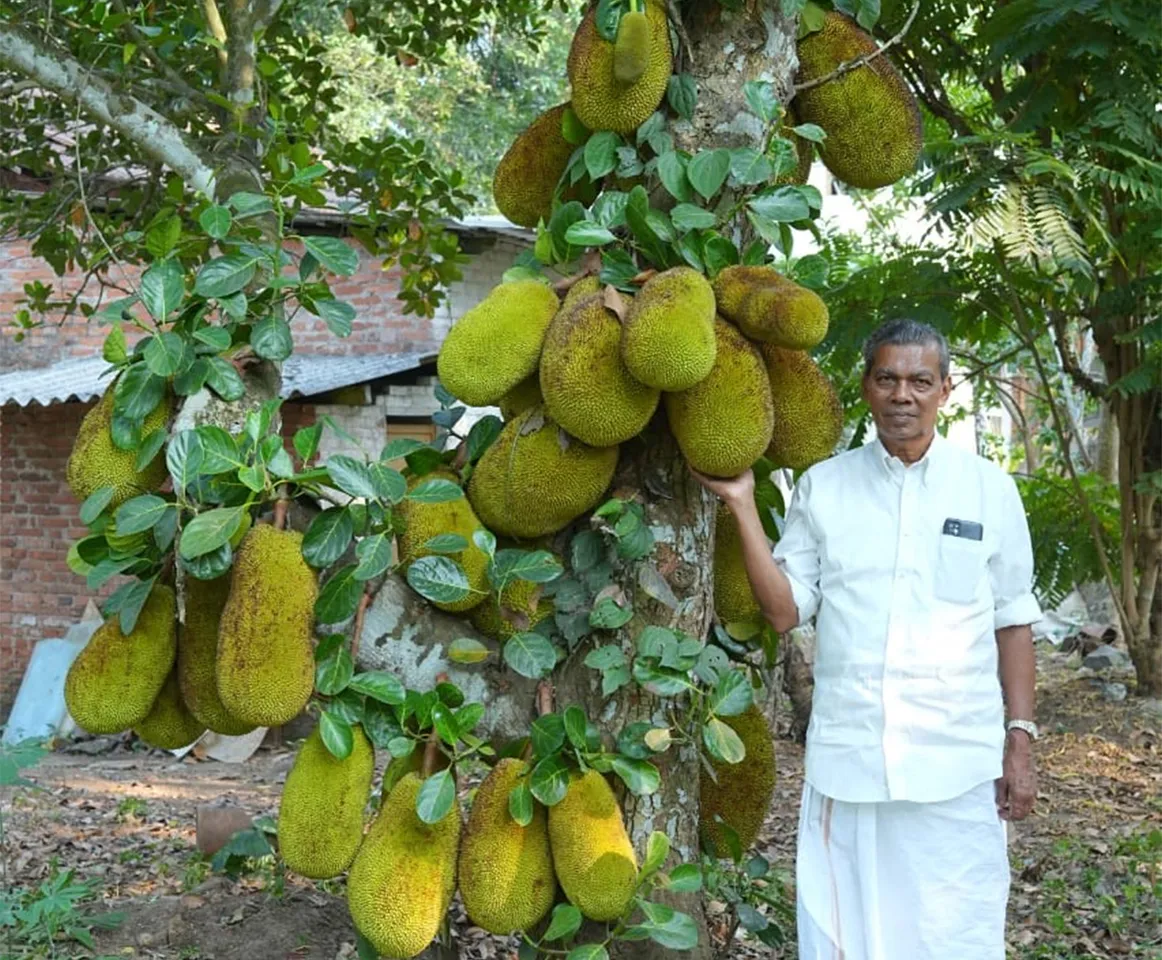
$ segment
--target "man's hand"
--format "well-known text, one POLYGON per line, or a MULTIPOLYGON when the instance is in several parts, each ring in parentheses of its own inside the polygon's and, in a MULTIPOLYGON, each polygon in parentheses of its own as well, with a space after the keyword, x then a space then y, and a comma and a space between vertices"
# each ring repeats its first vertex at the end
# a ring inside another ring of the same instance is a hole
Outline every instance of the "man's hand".
POLYGON ((705 475, 695 470, 691 466, 690 473, 705 487, 725 502, 728 507, 744 503, 753 498, 755 485, 752 469, 748 469, 734 478, 716 478, 705 475))
POLYGON ((1022 731, 1014 730, 1006 736, 1003 766, 1003 776, 995 782, 998 814, 1002 820, 1020 821, 1032 811, 1036 796, 1037 780, 1030 737, 1022 731))

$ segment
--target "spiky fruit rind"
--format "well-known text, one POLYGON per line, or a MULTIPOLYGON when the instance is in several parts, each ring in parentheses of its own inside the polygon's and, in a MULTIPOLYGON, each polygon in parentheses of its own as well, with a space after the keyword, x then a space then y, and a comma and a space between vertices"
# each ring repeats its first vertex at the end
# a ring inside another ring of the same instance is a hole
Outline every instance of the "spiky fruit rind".
POLYGON ((713 562, 714 608, 720 624, 757 623, 761 618, 761 612, 747 576, 738 524, 732 512, 722 503, 717 510, 713 562))
POLYGON ((651 46, 651 25, 648 15, 641 11, 631 11, 623 14, 618 24, 618 29, 614 45, 613 66, 615 79, 619 84, 628 85, 635 83, 645 72, 650 62, 651 46))
POLYGON ((557 532, 597 504, 612 480, 618 457, 617 447, 592 447, 566 435, 555 423, 544 416, 542 408, 533 408, 507 424, 476 466, 469 484, 469 498, 480 520, 495 534, 523 538, 533 538, 557 532))
POLYGON ((375 753, 360 724, 352 725, 353 751, 344 759, 336 758, 325 745, 318 727, 304 741, 287 776, 280 803, 278 826, 279 855, 292 871, 308 878, 323 879, 337 876, 350 866, 363 838, 363 817, 375 768, 375 753))
POLYGON ((453 325, 442 345, 437 360, 438 376, 443 386, 454 396, 466 404, 476 406, 494 405, 508 392, 537 369, 546 330, 558 309, 558 296, 548 285, 535 280, 517 280, 500 284, 453 325))
POLYGON ((561 304, 561 310, 570 309, 578 300, 600 292, 602 287, 599 277, 591 274, 583 277, 571 286, 567 292, 561 304))
POLYGON ((774 742, 766 718, 756 706, 752 705, 740 715, 720 718, 739 735, 745 749, 745 757, 739 764, 730 764, 711 759, 717 780, 713 779, 703 770, 700 780, 700 825, 703 844, 721 857, 729 855, 729 848, 720 823, 715 818, 720 817, 734 830, 744 851, 753 845, 763 824, 772 799, 776 777, 774 742))
POLYGON ((539 803, 534 803, 532 821, 525 827, 513 820, 509 810, 509 793, 527 773, 528 767, 522 760, 507 758, 499 761, 477 790, 463 835, 459 858, 459 886, 468 916, 478 926, 494 934, 502 935, 533 928, 553 906, 556 890, 545 811, 539 803))
POLYGON ((357 854, 349 872, 347 885, 348 903, 354 925, 382 956, 396 960, 414 957, 423 951, 436 936, 454 893, 461 823, 457 807, 435 824, 426 824, 419 819, 414 806, 423 781, 411 772, 400 779, 389 794, 357 854))
POLYGON ((705 379, 688 390, 664 395, 670 427, 687 461, 698 471, 717 477, 733 477, 750 467, 770 443, 773 421, 770 384, 760 352, 735 328, 718 317, 715 322, 716 357, 713 369, 705 379))
POLYGON ((746 337, 789 349, 806 350, 820 343, 828 331, 829 313, 825 303, 815 292, 784 277, 771 267, 759 266, 730 266, 721 271, 714 280, 713 287, 719 310, 726 319, 736 324, 746 337))
POLYGON ((635 83, 623 84, 617 80, 614 63, 614 44, 602 39, 597 31, 595 6, 585 15, 574 37, 567 63, 567 71, 572 87, 572 106, 580 121, 592 130, 609 130, 627 134, 642 124, 660 104, 666 91, 672 69, 669 29, 665 5, 650 1, 645 6, 650 38, 647 67, 635 83))
POLYGON ((472 610, 470 617, 473 624, 481 633, 495 640, 503 642, 517 633, 531 631, 539 623, 553 615, 555 607, 551 599, 541 597, 543 586, 529 581, 517 580, 510 583, 500 595, 493 594, 472 610))
POLYGON ((507 422, 529 409, 542 403, 543 399, 541 394, 538 373, 535 373, 523 380, 516 386, 506 393, 498 402, 502 417, 507 422))
POLYGON ((843 425, 842 405, 830 381, 811 357, 803 351, 785 350, 767 345, 763 350, 771 386, 775 426, 767 455, 776 466, 802 470, 832 455, 841 436, 843 425))
POLYGON ((547 411, 567 433, 594 447, 610 447, 630 439, 642 431, 652 417, 660 398, 659 391, 636 380, 630 373, 621 355, 622 326, 617 317, 605 307, 601 293, 576 300, 571 307, 558 313, 547 331, 540 367, 540 384, 547 411))
POLYGON ((144 741, 154 747, 167 750, 176 750, 187 746, 197 740, 208 729, 194 717, 182 700, 176 670, 172 670, 146 718, 134 727, 134 732, 144 741))
MULTIPOLYGON (((819 148, 821 160, 836 177, 852 186, 862 188, 886 187, 914 170, 923 144, 922 121, 915 97, 888 57, 880 55, 861 67, 797 95, 794 102, 800 121, 820 125, 828 135, 819 148)), ((822 30, 807 35, 798 43, 799 71, 797 83, 805 83, 830 74, 841 64, 877 51, 878 43, 848 16, 832 11, 827 13, 822 30)))
POLYGON ((655 275, 647 281, 629 306, 622 329, 621 353, 629 372, 639 382, 663 391, 678 391, 688 389, 707 377, 713 367, 716 351, 714 324, 716 310, 714 290, 702 274, 688 267, 677 267, 655 275))
POLYGON ((173 589, 157 583, 152 589, 130 634, 122 633, 119 615, 109 618, 93 634, 88 643, 71 665, 65 682, 65 700, 71 716, 78 726, 92 734, 111 734, 127 731, 147 718, 171 671, 176 657, 175 618, 176 604, 173 589))
POLYGON ((562 134, 562 122, 568 103, 551 108, 542 114, 516 138, 497 166, 493 181, 493 195, 498 211, 513 223, 530 228, 535 227, 540 219, 550 218, 555 189, 575 148, 562 134))
POLYGON ((316 577, 301 554, 302 534, 262 524, 255 526, 243 540, 232 567, 230 593, 220 619, 217 670, 218 695, 227 712, 241 722, 261 726, 277 726, 290 722, 306 705, 313 689, 314 665, 312 645, 313 611, 317 593, 316 577))

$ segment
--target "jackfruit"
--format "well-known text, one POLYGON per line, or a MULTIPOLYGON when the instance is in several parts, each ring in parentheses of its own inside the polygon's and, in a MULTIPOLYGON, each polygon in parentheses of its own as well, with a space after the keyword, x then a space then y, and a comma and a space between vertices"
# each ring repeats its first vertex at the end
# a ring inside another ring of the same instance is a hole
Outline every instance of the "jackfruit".
POLYGON ((721 271, 715 279, 713 287, 720 313, 738 327, 749 338, 789 349, 806 350, 816 346, 826 335, 829 322, 829 312, 824 302, 816 293, 789 280, 770 267, 758 266, 730 266, 721 271))
POLYGON ((119 615, 108 618, 95 632, 68 670, 65 686, 65 699, 70 714, 79 727, 93 734, 112 734, 128 730, 146 719, 171 672, 176 656, 175 623, 176 596, 168 585, 154 584, 132 631, 127 635, 121 632, 119 615))
POLYGON ((550 841, 556 875, 567 897, 585 916, 597 921, 611 921, 621 916, 629 905, 638 883, 638 867, 634 850, 624 825, 621 810, 611 788, 603 776, 594 769, 573 777, 563 800, 549 808, 548 820, 550 841))
POLYGON ((724 504, 720 504, 717 511, 713 560, 714 603, 716 616, 722 625, 735 624, 753 624, 761 622, 762 614, 746 573, 738 524, 732 512, 724 504))
POLYGON ((715 820, 716 814, 734 830, 744 851, 753 845, 763 824, 772 799, 776 776, 774 743, 766 718, 754 704, 740 715, 720 718, 740 737, 745 749, 745 758, 737 764, 723 763, 708 757, 715 772, 717 783, 703 770, 700 779, 700 824, 703 845, 720 856, 730 855, 721 824, 715 820))
POLYGON ((613 63, 615 80, 620 84, 627 85, 635 83, 645 72, 649 64, 651 49, 651 27, 649 19, 643 11, 625 12, 619 20, 614 48, 613 63))
MULTIPOLYGON (((136 469, 137 450, 123 450, 114 445, 111 432, 115 385, 111 385, 99 401, 84 417, 76 435, 66 469, 66 479, 75 498, 82 502, 103 485, 115 488, 108 509, 112 510, 133 497, 156 490, 165 481, 167 474, 165 458, 160 452, 142 472, 136 469)), ((141 435, 143 439, 158 429, 165 429, 171 410, 171 400, 168 394, 141 423, 141 435)))
POLYGON ((649 26, 648 62, 639 78, 631 84, 620 83, 615 72, 615 45, 601 38, 596 27, 596 6, 590 7, 574 36, 567 62, 567 73, 572 86, 572 106, 580 121, 591 130, 610 130, 625 134, 633 131, 651 116, 665 94, 672 69, 672 59, 668 21, 664 4, 648 0, 644 7, 649 26))
POLYGON ((195 718, 181 699, 176 668, 167 678, 147 717, 134 727, 134 731, 143 741, 159 749, 176 750, 189 745, 199 738, 206 730, 206 726, 195 718))
POLYGON ((777 467, 788 467, 794 470, 803 470, 833 453, 842 433, 843 411, 834 387, 812 358, 805 352, 780 349, 769 345, 762 348, 770 380, 775 426, 767 455, 777 467))
POLYGON ((544 808, 534 801, 533 820, 523 827, 513 820, 509 811, 509 793, 527 774, 527 764, 520 759, 501 759, 478 789, 470 811, 459 854, 459 887, 469 919, 484 930, 499 936, 530 929, 546 915, 555 900, 556 888, 544 808))
POLYGON ((546 335, 540 366, 540 384, 547 411, 567 433, 594 447, 610 447, 635 437, 649 422, 658 405, 659 391, 634 379, 621 356, 622 326, 617 317, 604 306, 602 295, 597 294, 576 300, 572 307, 557 314, 546 335))
MULTIPOLYGON (((892 184, 914 170, 923 144, 922 120, 914 95, 888 58, 881 54, 866 64, 824 84, 798 93, 793 104, 801 121, 820 125, 828 135, 818 149, 822 161, 836 177, 853 187, 876 188, 892 184)), ((803 38, 798 44, 799 70, 796 82, 800 85, 830 74, 841 64, 878 50, 877 41, 848 17, 832 10, 826 14, 822 29, 803 38)))
POLYGON ((469 483, 468 492, 470 502, 484 525, 496 534, 522 538, 533 538, 557 532, 598 503, 612 481, 618 458, 617 447, 595 448, 569 437, 538 408, 527 411, 509 423, 479 461, 469 483))
POLYGON ((562 121, 569 104, 565 103, 544 112, 517 137, 496 167, 493 182, 493 197, 500 213, 515 224, 532 228, 543 218, 547 221, 551 215, 554 193, 576 147, 565 139, 562 132, 562 121))
POLYGON ((455 888, 456 865, 461 826, 459 812, 455 807, 439 822, 428 825, 419 819, 414 806, 423 781, 412 772, 396 783, 359 850, 349 872, 347 886, 349 908, 356 927, 381 955, 398 960, 414 957, 423 951, 436 936, 450 904, 455 888))
POLYGON ((233 566, 229 596, 221 614, 216 675, 219 696, 226 711, 237 720, 257 726, 277 726, 291 721, 306 705, 313 689, 314 665, 312 645, 313 609, 317 594, 316 577, 301 555, 302 534, 262 524, 255 526, 242 541, 233 566))
POLYGON ((502 417, 507 422, 529 409, 542 403, 543 399, 540 389, 539 374, 535 373, 523 380, 502 397, 498 402, 502 417))
POLYGON ((189 576, 185 581, 185 624, 178 624, 177 659, 177 672, 182 699, 192 715, 209 729, 223 735, 236 736, 251 732, 255 725, 236 720, 224 707, 218 694, 216 668, 220 617, 229 595, 231 578, 228 573, 211 580, 201 580, 189 576))
MULTIPOLYGON (((383 774, 377 806, 381 806, 397 783, 408 774, 419 774, 422 769, 425 756, 425 751, 421 745, 405 756, 393 757, 388 763, 383 774)), ((450 758, 442 751, 438 751, 433 768, 433 773, 445 769, 450 765, 450 758)))
POLYGON ((517 633, 532 631, 538 623, 553 615, 555 606, 551 599, 541 597, 542 586, 528 581, 516 580, 508 585, 500 596, 492 595, 484 602, 473 608, 470 617, 475 628, 487 637, 503 642, 517 633))
POLYGON ((474 406, 491 406, 537 369, 546 330, 558 309, 558 296, 548 285, 535 280, 519 280, 499 284, 476 306, 471 309, 453 326, 442 344, 437 360, 437 370, 440 381, 451 394, 466 404, 474 406))
POLYGON ((688 389, 707 377, 713 367, 716 351, 714 327, 715 313, 715 296, 711 285, 702 274, 688 267, 677 267, 655 275, 646 282, 629 307, 622 329, 621 354, 631 375, 642 383, 663 391, 678 391, 688 389))
POLYGON ((571 308, 579 299, 601 292, 602 286, 598 276, 591 274, 583 277, 572 285, 567 292, 562 302, 561 311, 571 308))
POLYGON ((350 866, 363 839, 363 819, 375 766, 375 752, 360 724, 353 724, 353 751, 344 759, 337 759, 324 744, 319 728, 315 728, 302 745, 287 776, 280 803, 278 826, 279 854, 292 871, 311 879, 324 879, 337 876, 350 866))
MULTIPOLYGON (((473 542, 473 533, 483 527, 468 500, 463 498, 437 503, 424 503, 405 499, 398 508, 407 528, 398 537, 399 556, 406 569, 416 560, 434 554, 432 550, 424 549, 424 545, 439 534, 457 533, 467 541, 469 547, 447 557, 459 564, 467 577, 470 590, 462 599, 452 602, 431 601, 436 607, 451 612, 462 612, 474 608, 487 597, 489 586, 487 572, 489 557, 473 542)), ((439 471, 408 480, 410 488, 437 477, 457 481, 457 477, 447 471, 439 471)))
POLYGON ((770 441, 773 423, 770 383, 759 351, 736 329, 719 317, 715 322, 717 349, 714 367, 707 378, 686 391, 664 394, 671 429, 686 459, 693 468, 710 476, 733 477, 750 467, 763 453, 770 441))

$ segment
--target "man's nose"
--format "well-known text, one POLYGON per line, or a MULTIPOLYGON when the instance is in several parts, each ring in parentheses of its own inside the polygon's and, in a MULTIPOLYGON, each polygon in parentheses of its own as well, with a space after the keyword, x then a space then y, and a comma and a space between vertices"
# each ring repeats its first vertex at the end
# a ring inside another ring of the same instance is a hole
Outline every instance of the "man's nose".
POLYGON ((907 381, 899 380, 894 385, 890 398, 893 403, 899 404, 912 402, 911 388, 907 381))

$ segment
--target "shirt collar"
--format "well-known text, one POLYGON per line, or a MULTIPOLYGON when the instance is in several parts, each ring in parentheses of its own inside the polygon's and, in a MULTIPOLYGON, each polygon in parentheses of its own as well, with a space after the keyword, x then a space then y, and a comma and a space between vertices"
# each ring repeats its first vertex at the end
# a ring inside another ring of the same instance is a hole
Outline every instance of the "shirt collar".
POLYGON ((925 487, 931 488, 938 482, 940 466, 944 460, 947 442, 937 430, 934 435, 928 449, 920 461, 908 467, 886 450, 878 436, 872 446, 877 460, 887 475, 894 478, 902 475, 905 470, 916 470, 920 472, 921 481, 925 487))

